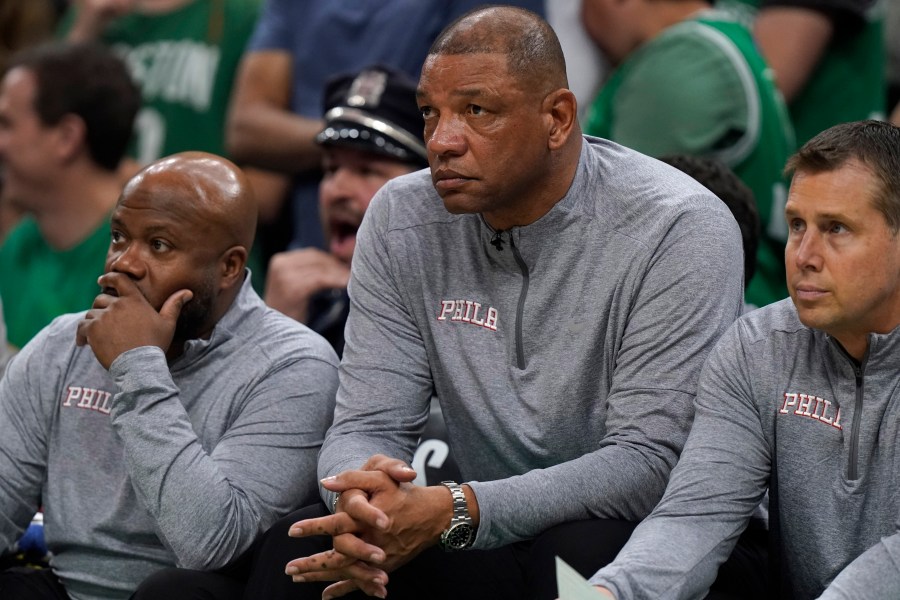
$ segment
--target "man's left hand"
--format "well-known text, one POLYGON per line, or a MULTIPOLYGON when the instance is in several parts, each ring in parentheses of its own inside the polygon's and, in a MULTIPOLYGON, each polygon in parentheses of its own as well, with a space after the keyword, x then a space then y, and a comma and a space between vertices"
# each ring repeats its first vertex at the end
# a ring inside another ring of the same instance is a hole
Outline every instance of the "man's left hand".
POLYGON ((100 277, 98 281, 102 291, 96 298, 91 309, 77 328, 76 345, 88 344, 103 367, 108 369, 117 357, 129 350, 144 346, 156 346, 166 352, 172 342, 178 317, 184 304, 194 296, 190 290, 180 290, 170 295, 158 313, 126 274, 111 272, 100 277))
POLYGON ((359 589, 370 595, 384 597, 387 574, 412 559, 426 548, 436 543, 441 533, 449 524, 452 513, 452 500, 448 489, 443 486, 422 487, 411 484, 416 473, 401 461, 376 454, 360 470, 348 471, 322 481, 324 488, 342 493, 337 512, 333 515, 299 522, 291 528, 290 535, 298 537, 313 535, 331 535, 334 543, 334 550, 291 561, 286 570, 297 581, 339 581, 326 589, 323 597, 334 598, 359 589))

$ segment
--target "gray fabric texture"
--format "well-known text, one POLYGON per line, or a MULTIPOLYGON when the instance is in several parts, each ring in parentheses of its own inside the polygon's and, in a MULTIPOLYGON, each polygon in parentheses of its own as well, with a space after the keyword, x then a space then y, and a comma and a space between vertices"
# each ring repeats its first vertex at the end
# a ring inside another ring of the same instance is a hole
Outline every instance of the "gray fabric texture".
POLYGON ((478 214, 449 214, 425 170, 390 181, 373 199, 358 236, 349 289, 351 301, 334 424, 320 453, 320 477, 359 467, 375 452, 410 461, 434 393, 440 400, 454 457, 477 497, 481 518, 475 548, 495 547, 531 537, 554 524, 597 516, 635 520, 646 516, 659 499, 689 430, 699 369, 713 344, 741 311, 743 253, 736 225, 726 206, 690 178, 660 162, 607 141, 585 137, 577 172, 567 194, 537 222, 502 233, 503 250, 490 243, 497 235, 478 214))
POLYGON ((790 298, 743 316, 722 339, 704 367, 699 388, 693 429, 661 503, 636 531, 614 563, 599 571, 590 581, 609 587, 619 599, 701 598, 732 549, 752 510, 768 487, 774 589, 783 599, 900 598, 900 535, 897 528, 900 503, 896 462, 900 417, 900 327, 887 335, 870 334, 867 358, 857 365, 832 337, 802 325, 790 298))
POLYGON ((10 358, 12 353, 6 338, 6 329, 5 322, 3 319, 2 300, 0 300, 0 377, 2 377, 7 363, 10 358))
POLYGON ((142 347, 124 353, 105 371, 88 346, 75 347, 75 330, 84 313, 61 316, 39 334, 10 363, 0 386, 0 547, 9 547, 43 502, 46 540, 54 555, 51 564, 74 599, 126 598, 147 575, 163 567, 218 568, 235 558, 276 519, 301 505, 317 500, 316 456, 332 417, 337 380, 337 360, 331 347, 319 335, 264 305, 249 285, 249 273, 238 297, 207 340, 188 341, 184 354, 169 366, 160 348, 142 347))

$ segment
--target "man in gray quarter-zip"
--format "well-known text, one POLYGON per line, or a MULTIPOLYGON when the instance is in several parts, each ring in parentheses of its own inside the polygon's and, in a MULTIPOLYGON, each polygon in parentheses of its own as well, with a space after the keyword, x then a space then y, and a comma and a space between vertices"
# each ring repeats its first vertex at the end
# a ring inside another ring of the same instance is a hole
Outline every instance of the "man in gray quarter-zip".
POLYGON ((900 485, 896 456, 900 441, 900 128, 883 122, 865 121, 835 126, 810 140, 787 164, 794 176, 785 211, 790 233, 785 257, 790 298, 744 316, 728 331, 710 355, 700 378, 694 426, 662 501, 636 531, 613 564, 601 570, 591 579, 620 599, 701 598, 760 498, 770 490, 771 581, 782 599, 880 599, 900 597, 900 485))
MULTIPOLYGON (((393 179, 375 196, 359 232, 349 287, 351 302, 335 419, 319 457, 319 474, 326 478, 324 500, 338 512, 302 524, 295 534, 348 532, 333 537, 334 552, 317 556, 300 543, 288 570, 307 581, 340 580, 325 593, 333 596, 361 587, 366 593, 394 598, 518 598, 555 596, 551 557, 558 547, 549 542, 546 562, 537 559, 542 542, 576 540, 589 574, 613 556, 633 527, 658 501, 689 430, 698 372, 710 348, 740 312, 743 280, 741 240, 727 207, 692 179, 662 163, 605 140, 581 137, 558 40, 544 20, 522 9, 494 7, 470 13, 440 35, 427 57, 417 92, 431 169, 393 179), (421 487, 408 484, 415 475, 402 465, 411 459, 434 393, 440 399, 452 448, 467 483, 421 487), (620 540, 597 533, 597 523, 625 531, 620 540), (417 590, 403 587, 418 577, 425 587, 417 590), (505 568, 492 561, 500 555, 510 558, 505 568), (481 549, 444 555, 436 546, 449 550, 481 549), (410 565, 393 570, 424 550, 410 565)), ((245 598, 320 597, 321 587, 290 584, 284 561, 259 559, 257 572, 268 565, 270 575, 252 577, 245 598)), ((288 528, 268 532, 263 548, 279 542, 288 528)))
POLYGON ((235 560, 272 521, 316 497, 315 458, 332 418, 337 380, 337 356, 321 336, 264 305, 250 285, 246 261, 255 230, 256 205, 242 172, 225 159, 203 153, 184 153, 160 160, 143 170, 127 184, 112 214, 110 245, 98 294, 90 311, 58 317, 12 359, 0 384, 0 547, 8 549, 42 503, 47 544, 53 556, 46 571, 0 572, 0 599, 127 599, 145 577, 170 565, 212 570, 235 560))

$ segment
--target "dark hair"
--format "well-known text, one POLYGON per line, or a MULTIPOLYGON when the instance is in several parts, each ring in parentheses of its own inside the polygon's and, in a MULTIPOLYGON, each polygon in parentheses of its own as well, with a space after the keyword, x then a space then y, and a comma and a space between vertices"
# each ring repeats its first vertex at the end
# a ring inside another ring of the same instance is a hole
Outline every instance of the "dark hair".
POLYGON ((523 8, 508 6, 492 6, 474 9, 462 15, 445 28, 431 46, 428 55, 441 55, 495 53, 507 55, 508 73, 531 80, 545 82, 547 86, 553 88, 568 87, 565 60, 558 37, 550 25, 536 13, 523 8))
POLYGON ((760 221, 753 191, 741 181, 733 171, 720 161, 714 159, 687 155, 674 155, 659 159, 689 175, 720 198, 729 208, 738 224, 741 234, 744 252, 744 275, 745 287, 754 275, 756 267, 756 257, 760 234, 760 221))
POLYGON ((33 108, 42 122, 50 126, 58 124, 65 115, 74 114, 84 121, 86 132, 86 144, 93 161, 106 170, 115 170, 124 155, 132 134, 134 119, 141 102, 140 93, 130 76, 124 63, 107 48, 97 43, 52 42, 26 49, 12 57, 7 69, 22 68, 33 73, 37 82, 33 108))
POLYGON ((893 233, 900 231, 900 128, 886 122, 871 120, 866 120, 836 125, 816 135, 788 160, 785 173, 800 172, 814 174, 837 170, 850 161, 856 160, 869 169, 878 180, 880 191, 873 200, 875 208, 882 213, 893 233))

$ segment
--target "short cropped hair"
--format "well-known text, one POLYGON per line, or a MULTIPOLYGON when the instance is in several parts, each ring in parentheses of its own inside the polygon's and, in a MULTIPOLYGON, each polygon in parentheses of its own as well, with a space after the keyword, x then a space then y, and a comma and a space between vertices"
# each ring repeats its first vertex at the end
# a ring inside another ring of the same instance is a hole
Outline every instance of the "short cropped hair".
POLYGON ((727 166, 717 159, 688 155, 673 155, 660 158, 660 160, 680 170, 690 176, 712 192, 726 204, 737 222, 741 234, 744 253, 744 275, 745 287, 755 274, 756 266, 756 256, 759 243, 761 225, 753 191, 727 166))
POLYGON ((48 126, 56 125, 68 114, 78 115, 85 122, 87 148, 95 164, 111 172, 116 169, 125 153, 132 134, 134 121, 141 102, 140 93, 123 62, 109 49, 97 43, 50 42, 24 50, 12 57, 7 69, 22 68, 34 74, 37 82, 33 108, 43 123, 48 126))
POLYGON ((851 160, 856 160, 869 169, 877 178, 880 190, 873 200, 875 208, 884 215, 886 222, 895 234, 900 230, 900 128, 885 121, 866 120, 836 125, 818 134, 810 140, 794 155, 787 161, 786 174, 799 172, 813 174, 837 170, 851 160))
POLYGON ((441 55, 498 53, 506 56, 509 73, 533 81, 540 81, 552 88, 568 87, 565 60, 559 39, 550 25, 537 14, 524 8, 508 6, 491 6, 472 10, 462 15, 445 28, 432 44, 428 55, 441 55))

